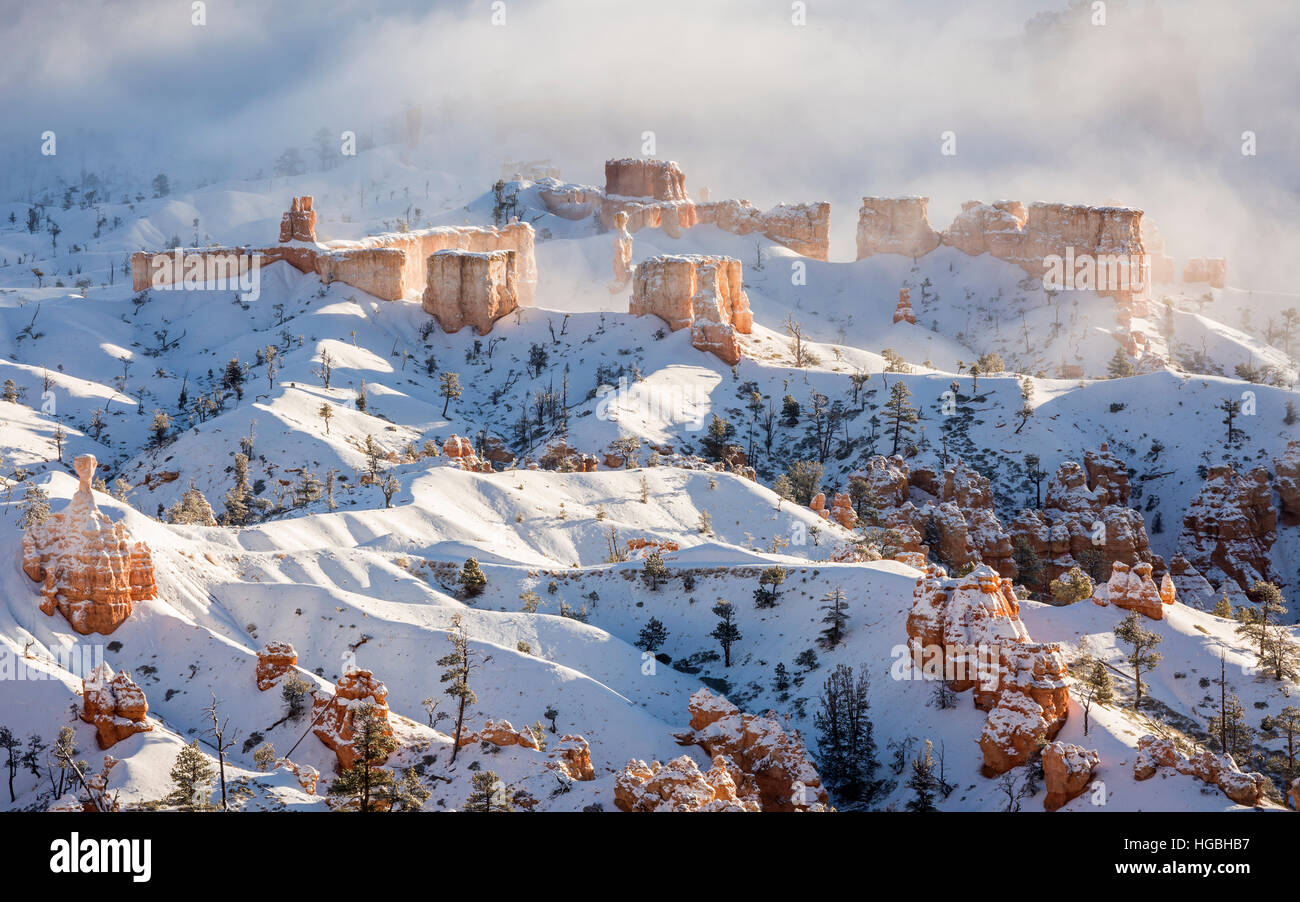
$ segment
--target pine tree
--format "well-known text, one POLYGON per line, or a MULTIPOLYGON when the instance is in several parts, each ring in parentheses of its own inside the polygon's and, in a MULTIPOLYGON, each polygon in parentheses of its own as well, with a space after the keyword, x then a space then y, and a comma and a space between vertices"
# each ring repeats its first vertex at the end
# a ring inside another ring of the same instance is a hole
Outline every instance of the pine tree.
POLYGON ((1234 619, 1234 613, 1228 596, 1225 591, 1225 594, 1219 598, 1212 612, 1213 615, 1224 619, 1234 619))
POLYGON ((1091 578, 1076 566, 1072 568, 1060 578, 1051 581, 1049 590, 1055 600, 1062 604, 1070 604, 1087 599, 1092 597, 1095 587, 1091 578))
POLYGON ((1162 636, 1147 629, 1142 625, 1141 615, 1136 612, 1130 612, 1114 630, 1114 636, 1132 647, 1125 659, 1134 669, 1135 686, 1134 707, 1135 712, 1140 706, 1144 687, 1141 677, 1143 672, 1153 670, 1162 661, 1162 655, 1153 649, 1163 641, 1162 636))
POLYGON ((1218 752, 1230 754, 1241 765, 1253 754, 1254 732, 1246 720, 1245 709, 1235 691, 1229 689, 1222 700, 1219 713, 1209 718, 1208 729, 1212 744, 1218 752))
POLYGON ((712 607, 711 612, 720 619, 709 636, 718 641, 724 652, 724 667, 731 667, 731 647, 743 637, 735 623, 735 611, 733 606, 729 601, 720 600, 712 607))
POLYGON ((468 598, 476 597, 484 591, 487 585, 487 579, 476 559, 472 557, 466 560, 458 580, 463 595, 468 598))
POLYGON ((785 700, 791 686, 791 682, 787 668, 784 663, 778 662, 774 672, 773 688, 781 700, 785 700))
POLYGON ((668 632, 663 623, 653 616, 640 631, 636 646, 652 654, 658 651, 666 640, 668 632))
POLYGON ((25 489, 22 509, 23 513, 21 523, 24 530, 30 530, 32 527, 47 521, 51 513, 48 494, 33 482, 28 480, 25 489))
MULTIPOLYGON (((870 803, 880 790, 874 775, 879 765, 873 725, 869 717, 869 683, 865 666, 856 677, 852 666, 839 664, 824 683, 814 721, 818 736, 818 767, 820 774, 843 808, 870 803)), ((778 677, 784 676, 783 668, 778 664, 778 677)))
POLYGON ((514 810, 504 783, 495 772, 489 770, 475 773, 471 779, 472 790, 463 807, 463 811, 478 812, 506 812, 514 810))
POLYGON ((171 417, 164 411, 158 410, 155 414, 150 427, 151 436, 150 443, 150 448, 160 448, 165 444, 171 424, 171 417))
POLYGON ((325 429, 327 436, 330 432, 330 423, 334 415, 332 407, 328 402, 321 404, 318 410, 318 414, 325 425, 325 429))
POLYGON ((915 794, 906 804, 907 809, 916 812, 933 812, 938 810, 933 800, 938 787, 938 782, 934 774, 934 761, 932 755, 932 742, 926 739, 924 750, 917 755, 911 763, 912 773, 906 784, 915 794))
POLYGON ((885 419, 887 426, 892 433, 892 455, 897 455, 903 435, 910 435, 914 433, 913 425, 919 420, 917 410, 910 403, 911 392, 902 380, 896 380, 891 388, 890 398, 885 405, 885 419))
POLYGON ((452 372, 443 372, 440 378, 440 394, 444 399, 444 406, 441 416, 446 418, 448 406, 452 400, 460 398, 462 394, 462 390, 458 373, 452 372))
POLYGON ((393 806, 389 809, 404 812, 410 812, 419 811, 432 793, 422 785, 419 774, 413 768, 407 768, 403 773, 401 780, 393 784, 392 793, 393 806))
POLYGON ((1123 378, 1133 376, 1135 372, 1133 365, 1125 349, 1120 346, 1115 352, 1108 364, 1107 370, 1109 378, 1123 378))
POLYGON ((788 571, 776 565, 765 568, 761 573, 758 587, 754 593, 755 608, 765 609, 775 607, 777 603, 779 595, 778 589, 788 575, 788 571))
POLYGON ((208 797, 215 775, 215 769, 209 760, 198 748, 198 739, 180 748, 169 775, 174 789, 164 800, 166 804, 179 808, 190 810, 209 807, 208 797))
POLYGON ((1013 549, 1013 560, 1017 569, 1017 577, 1023 586, 1033 589, 1041 588, 1046 572, 1037 554, 1024 537, 1020 536, 1016 538, 1013 549))
POLYGON ((782 426, 791 427, 798 425, 800 414, 800 406, 796 399, 791 395, 786 395, 783 400, 781 418, 780 422, 782 426))
POLYGON ((658 551, 654 551, 647 555, 643 564, 642 579, 651 591, 657 591, 660 587, 669 577, 669 572, 658 551))
POLYGON ((842 643, 846 634, 848 617, 847 610, 847 603, 844 593, 839 586, 824 595, 822 600, 827 603, 821 606, 821 610, 827 612, 821 622, 827 624, 820 634, 819 642, 825 650, 833 649, 842 643))
POLYGON ((191 480, 189 487, 183 494, 181 500, 168 509, 166 513, 167 521, 174 524, 209 526, 217 526, 214 512, 210 505, 191 480))
POLYGON ((340 797, 356 804, 358 811, 365 813, 386 809, 391 805, 396 789, 394 774, 378 766, 397 748, 397 744, 385 719, 372 704, 362 704, 352 710, 352 746, 356 762, 330 783, 328 795, 340 797))
POLYGON ((244 373, 241 365, 236 355, 227 364, 223 376, 222 387, 226 390, 234 391, 238 400, 242 400, 243 394, 244 373))
POLYGON ((458 753, 466 709, 478 699, 469 685, 471 673, 476 667, 477 653, 471 648, 462 617, 457 613, 451 620, 452 629, 448 633, 448 639, 453 651, 437 660, 438 666, 447 668, 439 680, 448 684, 445 692, 457 701, 457 718, 451 760, 453 764, 458 753))
POLYGON ((225 510, 223 516, 223 524, 233 526, 246 525, 254 520, 251 504, 253 497, 252 488, 248 479, 248 457, 241 453, 235 453, 234 474, 235 486, 225 494, 225 510))

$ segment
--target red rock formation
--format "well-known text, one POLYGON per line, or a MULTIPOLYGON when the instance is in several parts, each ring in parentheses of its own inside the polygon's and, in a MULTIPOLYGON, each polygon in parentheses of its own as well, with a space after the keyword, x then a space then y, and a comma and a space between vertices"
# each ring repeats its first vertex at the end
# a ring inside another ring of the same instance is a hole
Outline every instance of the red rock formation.
POLYGON ((900 289, 898 303, 893 318, 894 324, 905 321, 912 324, 916 324, 916 319, 910 304, 910 294, 907 288, 900 289))
POLYGON ((1300 441, 1291 440, 1282 455, 1273 459, 1276 473, 1275 485, 1280 497, 1280 508, 1284 524, 1291 525, 1300 524, 1300 441))
POLYGON ((626 539, 626 547, 630 557, 639 558, 654 552, 662 554, 679 550, 679 544, 668 540, 656 540, 639 537, 626 539))
POLYGON ((972 689, 976 707, 990 712, 979 741, 986 775, 997 775, 1027 761, 1044 741, 1054 738, 1066 720, 1069 705, 1068 676, 1059 644, 1033 642, 1019 617, 1019 605, 1011 589, 1011 580, 1002 578, 990 567, 982 564, 965 577, 952 579, 932 565, 918 581, 907 623, 908 644, 914 663, 927 678, 944 679, 955 692, 972 689))
POLYGON ((615 217, 615 230, 613 268, 614 280, 610 287, 610 293, 616 293, 625 289, 631 280, 633 271, 632 257, 633 253, 633 235, 627 230, 628 214, 624 211, 619 211, 615 217))
POLYGON ((943 243, 973 255, 985 253, 1018 265, 1034 278, 1048 273, 1047 257, 1076 261, 1085 256, 1118 258, 1126 264, 1118 274, 1128 285, 1114 290, 1098 287, 1099 293, 1112 296, 1134 315, 1146 315, 1145 299, 1149 294, 1149 278, 1141 236, 1142 211, 1127 207, 1042 203, 1031 204, 1028 209, 1019 201, 1001 201, 991 204, 971 200, 966 203, 950 228, 942 234, 943 243))
POLYGON ((518 746, 539 751, 539 745, 533 733, 529 729, 516 730, 510 722, 505 720, 496 721, 489 719, 481 730, 476 732, 463 732, 458 743, 461 747, 482 742, 486 742, 499 747, 518 746))
POLYGON ((1269 780, 1261 774, 1255 772, 1247 773, 1241 772, 1231 755, 1218 755, 1203 749, 1187 759, 1170 740, 1147 734, 1138 740, 1138 752, 1134 762, 1134 778, 1139 781, 1151 779, 1160 767, 1169 767, 1182 774, 1192 776, 1208 784, 1216 786, 1230 799, 1240 805, 1251 807, 1258 805, 1263 799, 1269 780))
POLYGON ((1225 284, 1226 272, 1226 260, 1222 258, 1190 258, 1185 265, 1182 276, 1182 282, 1189 284, 1197 284, 1204 283, 1216 288, 1223 288, 1225 284))
POLYGON ((1153 284, 1167 284, 1176 282, 1176 261, 1165 252, 1165 243, 1153 221, 1144 216, 1140 226, 1141 240, 1150 260, 1151 270, 1151 280, 1153 284))
POLYGON ((1276 538, 1277 513, 1274 509, 1266 470, 1259 466, 1245 476, 1238 476, 1230 464, 1210 468, 1200 492, 1188 507, 1178 545, 1179 551, 1203 574, 1211 574, 1216 568, 1244 589, 1256 581, 1267 579, 1270 571, 1269 550, 1276 538))
POLYGON ((688 200, 684 175, 677 163, 672 161, 624 158, 609 160, 605 164, 605 195, 629 197, 648 197, 662 201, 688 200))
POLYGON ((299 765, 288 759, 279 759, 275 762, 277 767, 283 767, 296 777, 300 785, 307 795, 316 795, 320 775, 318 770, 308 765, 299 765))
POLYGON ((452 434, 443 445, 442 452, 456 467, 473 472, 481 472, 492 473, 493 469, 490 461, 478 457, 470 440, 456 434, 452 434))
POLYGON ((1300 777, 1298 777, 1290 784, 1290 794, 1292 807, 1296 810, 1300 812, 1300 777))
POLYGON ((258 661, 256 669, 256 681, 259 691, 265 691, 273 687, 281 677, 290 672, 296 667, 298 659, 296 651, 290 643, 274 641, 266 644, 258 653, 258 661))
POLYGON ((1152 554, 1142 514, 1126 506, 1129 496, 1127 468, 1103 445, 1099 451, 1086 453, 1084 468, 1074 461, 1064 462, 1047 486, 1042 510, 1021 510, 1009 528, 1012 541, 1023 540, 1037 555, 1044 568, 1042 585, 1029 588, 1045 591, 1050 582, 1095 554, 1102 566, 1117 562, 1151 564, 1154 572, 1164 572, 1164 561, 1152 554))
POLYGON ((564 183, 552 178, 539 180, 538 187, 538 196, 549 213, 574 222, 586 219, 599 212, 604 193, 599 187, 564 183))
MULTIPOLYGON (((449 226, 372 236, 360 240, 314 243, 314 239, 294 238, 291 244, 266 248, 236 247, 180 249, 167 253, 136 253, 131 258, 133 291, 193 282, 195 286, 214 279, 229 280, 247 274, 252 266, 263 267, 283 261, 304 273, 314 272, 327 284, 338 280, 384 300, 399 300, 415 293, 422 294, 426 286, 428 257, 440 250, 459 250, 477 253, 505 250, 516 252, 516 294, 520 305, 532 305, 537 281, 534 247, 535 235, 530 224, 513 221, 502 227, 449 226)), ((285 219, 296 219, 298 225, 289 225, 298 235, 308 219, 314 223, 315 212, 290 210, 285 219)))
POLYGON ((1124 609, 1137 611, 1152 619, 1162 620, 1164 604, 1173 604, 1176 599, 1173 582, 1166 573, 1159 589, 1151 577, 1152 565, 1141 561, 1133 566, 1117 561, 1112 564, 1112 573, 1109 581, 1096 586, 1092 599, 1094 603, 1103 606, 1111 604, 1124 609))
POLYGON ((675 201, 639 201, 616 196, 605 198, 600 207, 600 216, 603 227, 614 228, 619 213, 627 213, 629 232, 634 233, 644 228, 661 228, 669 237, 678 238, 681 231, 702 224, 712 224, 725 231, 742 236, 757 233, 813 259, 824 260, 828 258, 830 204, 825 202, 797 204, 780 204, 767 211, 761 211, 746 200, 731 199, 711 202, 675 201))
POLYGON ((914 196, 896 197, 864 197, 857 228, 857 260, 881 253, 900 254, 913 257, 920 257, 935 249, 940 244, 940 235, 930 227, 927 212, 929 198, 914 196))
POLYGON ((593 454, 582 453, 568 445, 563 439, 558 439, 547 447, 546 451, 540 456, 539 462, 542 469, 555 470, 566 472, 595 472, 598 467, 598 458, 593 454))
POLYGON ((83 709, 80 719, 95 726, 99 748, 107 750, 117 743, 138 733, 150 731, 154 728, 147 721, 148 705, 144 693, 125 671, 115 675, 107 663, 100 663, 83 682, 83 709))
POLYGON ((691 729, 675 737, 682 745, 698 745, 716 761, 721 756, 733 762, 742 778, 736 781, 743 791, 752 779, 762 811, 795 811, 812 810, 825 805, 828 797, 798 733, 787 733, 773 711, 761 716, 743 713, 726 699, 701 688, 691 695, 689 704, 691 729))
POLYGON ((553 760, 551 766, 577 781, 584 782, 593 781, 595 777, 594 767, 591 762, 589 744, 582 735, 565 734, 550 756, 553 760))
POLYGON ((91 485, 97 462, 93 455, 82 455, 73 462, 80 481, 78 489, 66 507, 28 530, 23 539, 23 569, 29 578, 42 583, 41 610, 51 616, 57 608, 79 634, 110 634, 131 615, 134 602, 156 597, 152 557, 144 542, 132 542, 123 522, 113 523, 96 506, 91 485))
POLYGON ((500 250, 480 253, 456 250, 442 250, 428 256, 426 285, 422 298, 422 308, 434 316, 446 332, 453 333, 471 324, 479 335, 490 333, 494 322, 519 307, 516 286, 516 255, 514 251, 500 250))
POLYGON ((857 524, 857 515, 853 507, 850 496, 845 492, 839 492, 833 497, 830 518, 846 529, 854 529, 857 524))
POLYGON ((1100 761, 1099 754, 1094 750, 1087 750, 1077 745, 1056 741, 1044 746, 1042 754, 1045 787, 1047 791, 1044 806, 1047 811, 1055 811, 1084 791, 1100 761))
POLYGON ((737 785, 730 773, 733 766, 722 756, 718 756, 707 773, 702 773, 691 757, 684 755, 665 764, 655 761, 648 765, 642 760, 632 760, 615 778, 615 804, 625 812, 753 812, 761 810, 759 802, 754 798, 738 796, 737 785))
POLYGON ((356 709, 366 705, 372 706, 385 725, 384 732, 392 736, 392 728, 388 724, 387 687, 375 678, 370 670, 353 669, 341 676, 335 687, 335 695, 331 698, 316 697, 313 708, 314 733, 322 742, 336 753, 340 771, 348 770, 356 763, 358 757, 353 747, 354 730, 353 725, 356 709))
POLYGON ((282 217, 279 236, 279 242, 299 241, 313 243, 317 241, 315 231, 317 217, 313 207, 313 198, 309 196, 299 196, 292 199, 290 209, 282 217))
POLYGON ((647 259, 636 268, 629 310, 633 315, 657 314, 673 331, 691 326, 693 347, 713 353, 733 366, 740 359, 740 345, 735 333, 752 333, 753 317, 742 284, 741 262, 733 258, 692 255, 663 255, 647 259))

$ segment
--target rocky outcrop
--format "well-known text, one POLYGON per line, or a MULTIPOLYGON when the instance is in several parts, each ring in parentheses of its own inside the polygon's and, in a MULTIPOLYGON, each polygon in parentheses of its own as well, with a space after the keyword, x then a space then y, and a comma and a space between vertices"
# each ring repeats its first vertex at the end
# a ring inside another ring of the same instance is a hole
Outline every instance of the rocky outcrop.
POLYGON ((1286 449, 1280 457, 1274 458, 1275 476, 1275 486, 1280 497, 1280 509, 1284 524, 1293 525, 1300 522, 1300 441, 1294 440, 1288 442, 1286 449))
POLYGON ((779 204, 768 211, 761 211, 745 200, 727 200, 695 204, 695 217, 698 224, 712 224, 723 230, 737 235, 760 234, 787 247, 804 256, 823 261, 828 259, 830 203, 824 202, 793 204, 779 204))
POLYGON ((442 452, 454 466, 468 471, 489 473, 493 471, 492 463, 488 460, 479 458, 471 441, 467 438, 453 433, 442 446, 442 452))
POLYGON ((1154 222, 1148 217, 1144 216, 1140 225, 1140 233, 1143 245, 1149 259, 1151 280, 1153 284, 1173 284, 1177 279, 1176 263, 1173 257, 1167 254, 1164 240, 1154 222))
POLYGON ((885 498, 894 498, 896 506, 891 509, 881 508, 885 524, 894 527, 906 525, 928 544, 937 558, 950 568, 957 569, 970 564, 983 563, 993 567, 1003 576, 1015 576, 1011 540, 996 515, 990 480, 960 460, 940 475, 920 467, 910 472, 901 458, 894 457, 879 465, 875 458, 868 463, 867 477, 882 483, 885 498), (920 501, 905 500, 899 505, 896 498, 908 498, 908 491, 900 492, 897 474, 906 475, 908 486, 923 494, 920 501))
POLYGON ((849 494, 845 492, 839 492, 833 497, 831 509, 827 510, 825 494, 820 492, 813 498, 810 508, 825 520, 832 521, 847 529, 854 530, 858 519, 849 494))
MULTIPOLYGON (((383 721, 385 734, 392 735, 392 727, 388 724, 387 687, 375 678, 370 670, 352 669, 339 678, 335 688, 335 695, 329 699, 316 697, 313 707, 313 733, 327 746, 336 753, 340 771, 348 770, 357 762, 358 756, 353 747, 354 719, 357 709, 369 705, 383 721)), ((383 764, 383 759, 372 763, 383 764)))
POLYGON ((600 461, 594 454, 584 453, 570 446, 562 439, 557 439, 548 446, 544 452, 540 455, 538 463, 542 469, 555 470, 565 472, 596 472, 600 461))
POLYGON ((83 682, 83 709, 80 716, 84 722, 94 725, 100 750, 107 750, 117 743, 138 733, 150 731, 154 728, 147 721, 148 705, 144 693, 125 671, 115 674, 106 663, 100 663, 83 682))
POLYGON ((565 734, 550 755, 552 759, 551 766, 576 781, 585 782, 593 781, 595 777, 594 768, 591 761, 589 744, 582 735, 565 734))
POLYGON ((546 178, 538 181, 538 196, 549 213, 574 222, 586 219, 599 212, 604 193, 600 187, 565 183, 553 178, 546 178))
POLYGON ((1215 288, 1225 288, 1226 270, 1226 260, 1222 258, 1191 258, 1186 261, 1182 276, 1183 283, 1190 284, 1207 284, 1215 288))
POLYGON ((217 279, 238 290, 237 280, 251 269, 284 261, 302 273, 316 273, 326 285, 338 280, 384 300, 398 300, 424 292, 428 273, 427 258, 440 250, 458 250, 476 253, 511 250, 517 255, 515 285, 519 305, 532 305, 537 282, 534 248, 535 234, 531 225, 513 220, 503 227, 450 226, 375 235, 358 240, 316 242, 314 231, 316 213, 308 198, 297 198, 281 224, 282 245, 260 248, 247 246, 179 249, 166 253, 139 252, 131 256, 133 291, 176 285, 193 288, 217 279))
POLYGON ((614 280, 610 287, 611 294, 624 290, 631 281, 633 270, 632 258, 633 252, 633 235, 627 230, 628 214, 624 211, 619 211, 615 217, 615 229, 613 267, 614 280))
POLYGON ((507 250, 472 252, 456 250, 441 250, 427 257, 427 278, 422 300, 423 309, 434 316, 445 332, 454 333, 466 325, 472 325, 480 336, 490 332, 495 321, 518 308, 515 252, 507 250))
POLYGON ((516 730, 510 722, 505 720, 496 721, 488 719, 481 730, 462 733, 458 743, 461 747, 484 742, 500 747, 517 746, 539 751, 539 743, 530 729, 516 730))
POLYGON ((985 253, 1017 265, 1037 279, 1048 273, 1050 256, 1072 264, 1104 256, 1118 264, 1113 272, 1107 269, 1106 277, 1116 279, 1112 285, 1092 284, 1099 293, 1112 296, 1131 315, 1145 315, 1149 281, 1141 232, 1142 210, 1125 207, 1033 202, 1027 209, 1023 202, 1006 200, 988 204, 978 201, 967 201, 949 229, 942 233, 942 242, 974 256, 985 253))
POLYGON ((717 762, 720 757, 734 764, 732 775, 742 797, 756 795, 762 811, 800 811, 813 810, 825 805, 828 800, 826 791, 797 731, 788 734, 773 711, 759 716, 743 713, 726 699, 701 688, 692 694, 689 702, 690 730, 676 735, 678 742, 685 745, 698 745, 717 762))
POLYGON ((722 756, 717 756, 708 772, 701 772, 691 756, 684 755, 665 764, 655 761, 649 764, 641 760, 632 760, 615 778, 614 796, 617 807, 626 812, 755 812, 763 809, 755 798, 738 796, 737 783, 730 773, 735 767, 722 756))
POLYGON ((1178 544, 1179 552, 1204 575, 1211 575, 1216 568, 1244 589, 1256 581, 1267 579, 1270 571, 1269 550, 1276 538, 1277 514, 1273 507, 1267 472, 1261 466, 1240 477, 1229 464, 1209 468, 1205 483, 1186 511, 1178 544))
POLYGON ((1292 807, 1297 811, 1300 811, 1300 777, 1298 777, 1290 784, 1290 794, 1292 807))
POLYGON ((1094 750, 1088 750, 1078 745, 1055 741, 1043 746, 1042 761, 1046 794, 1044 806, 1047 811, 1055 811, 1084 792, 1100 762, 1100 755, 1094 750))
POLYGON ((1263 800, 1269 781, 1264 775, 1255 772, 1245 773, 1240 770, 1231 755, 1217 755, 1207 750, 1199 751, 1188 758, 1181 753, 1171 740, 1148 735, 1139 738, 1134 765, 1134 778, 1141 782, 1154 776, 1160 767, 1168 767, 1182 774, 1192 776, 1208 784, 1216 786, 1230 799, 1240 805, 1251 807, 1258 805, 1263 800))
POLYGON ((1068 675, 1059 643, 1034 643, 1019 616, 1019 605, 1008 580, 986 565, 980 565, 963 578, 948 578, 943 570, 929 565, 917 584, 907 622, 908 645, 914 664, 926 678, 943 679, 954 692, 972 690, 975 707, 990 712, 979 740, 986 775, 993 777, 1027 761, 1045 741, 1052 739, 1065 723, 1069 705, 1068 675))
POLYGON ((298 660, 297 652, 292 645, 285 642, 274 641, 266 644, 258 653, 258 660, 256 668, 256 681, 259 692, 271 689, 281 677, 290 672, 296 667, 298 660))
POLYGON ((605 161, 605 195, 639 198, 647 197, 662 201, 688 200, 684 174, 676 162, 671 161, 622 158, 605 161))
POLYGON ((906 322, 912 324, 916 324, 916 318, 914 313, 910 304, 910 294, 908 289, 904 288, 899 291, 899 298, 893 318, 893 323, 906 322))
POLYGON ((313 198, 309 196, 299 196, 292 198, 290 209, 282 216, 279 237, 280 242, 300 241, 314 244, 317 240, 315 230, 317 217, 313 205, 313 198))
POLYGON ((1147 563, 1158 573, 1164 573, 1165 563, 1152 553, 1142 514, 1126 506, 1129 499, 1128 469, 1103 444, 1099 451, 1086 453, 1084 467, 1073 461, 1064 461, 1047 486, 1043 508, 1022 510, 1008 528, 1013 542, 1021 539, 1032 549, 1043 566, 1042 585, 1029 587, 1041 591, 1064 573, 1093 559, 1097 568, 1106 567, 1118 561, 1126 564, 1147 563))
POLYGON ((880 197, 863 197, 856 234, 858 260, 881 253, 900 254, 913 257, 920 257, 935 249, 940 243, 940 234, 930 227, 927 211, 929 198, 916 196, 880 197))
POLYGON ((692 346, 712 353, 733 366, 741 358, 738 335, 752 332, 753 318, 742 283, 742 269, 739 259, 698 255, 662 255, 647 259, 636 268, 629 310, 633 315, 658 315, 673 331, 690 326, 692 331, 692 346))
POLYGON ((1100 584, 1095 589, 1091 600, 1100 606, 1111 604, 1124 609, 1137 611, 1152 619, 1162 620, 1164 605, 1172 605, 1176 600, 1175 584, 1166 572, 1159 588, 1151 577, 1152 564, 1140 562, 1133 566, 1117 561, 1112 564, 1112 573, 1108 582, 1100 584))
POLYGON ((142 542, 132 541, 123 522, 114 523, 99 510, 93 496, 92 482, 97 463, 94 455, 83 455, 73 461, 80 483, 67 507, 30 528, 23 537, 23 569, 29 578, 41 584, 41 610, 49 616, 59 610, 75 631, 83 635, 94 633, 109 635, 130 616, 135 602, 157 597, 150 549, 142 542))

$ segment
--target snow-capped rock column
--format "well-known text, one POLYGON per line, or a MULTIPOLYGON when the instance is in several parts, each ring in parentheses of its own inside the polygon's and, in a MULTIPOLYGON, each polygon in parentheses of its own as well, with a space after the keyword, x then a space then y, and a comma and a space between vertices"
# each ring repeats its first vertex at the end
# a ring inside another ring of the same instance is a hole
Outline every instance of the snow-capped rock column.
POLYGON ((152 557, 144 542, 132 542, 122 522, 114 523, 97 508, 91 484, 98 460, 92 455, 82 455, 73 462, 80 481, 78 489, 66 507, 28 530, 23 539, 23 571, 33 580, 42 583, 42 612, 52 615, 57 608, 79 634, 110 634, 131 615, 134 602, 156 597, 152 557))
POLYGON ((441 250, 427 257, 427 279, 422 301, 423 310, 435 316, 445 332, 454 333, 466 325, 472 325, 480 335, 489 333, 496 320, 515 310, 519 305, 516 289, 516 255, 514 251, 502 250, 475 252, 456 250, 441 250))

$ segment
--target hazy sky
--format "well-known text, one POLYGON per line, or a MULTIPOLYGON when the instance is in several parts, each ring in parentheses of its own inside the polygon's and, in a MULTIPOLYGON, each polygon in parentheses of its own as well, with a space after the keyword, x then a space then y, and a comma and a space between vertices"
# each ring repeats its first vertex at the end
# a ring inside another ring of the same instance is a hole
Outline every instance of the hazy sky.
POLYGON ((494 25, 492 0, 441 2, 207 0, 205 27, 192 26, 189 0, 0 0, 7 49, 0 59, 0 191, 14 200, 58 170, 128 168, 142 176, 165 169, 183 186, 206 174, 250 177, 290 144, 307 149, 317 128, 366 130, 413 103, 422 106, 428 136, 448 168, 489 184, 506 159, 551 157, 571 180, 600 183, 605 157, 640 153, 643 131, 655 132, 657 154, 682 163, 689 189, 709 184, 714 197, 743 196, 764 207, 781 200, 831 200, 835 246, 848 247, 862 194, 928 193, 935 227, 945 227, 964 199, 976 198, 1128 203, 1148 210, 1177 256, 1227 253, 1231 270, 1261 287, 1300 288, 1286 270, 1300 255, 1300 114, 1300 5, 1293 0, 1107 1, 1105 26, 1091 25, 1092 3, 1063 0, 806 0, 806 25, 795 25, 789 0, 603 0, 504 0, 505 25, 494 25), (40 133, 48 128, 60 135, 57 163, 39 157, 40 133), (1037 13, 1066 13, 1063 25, 1026 28, 1037 13), (1242 131, 1256 133, 1258 155, 1242 156, 1242 131), (956 132, 957 155, 941 155, 941 133, 956 132))

